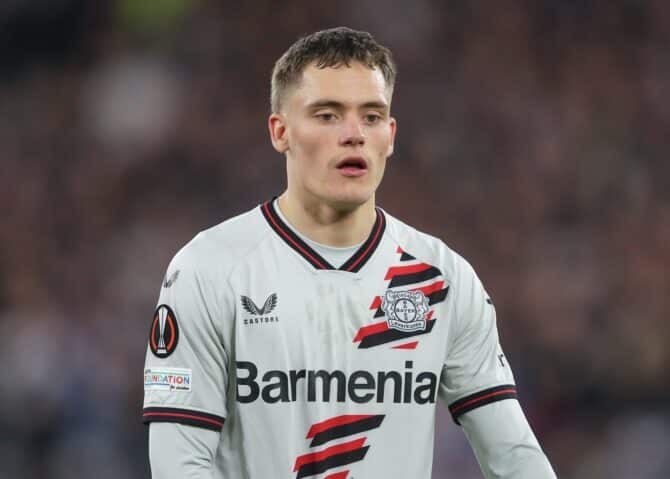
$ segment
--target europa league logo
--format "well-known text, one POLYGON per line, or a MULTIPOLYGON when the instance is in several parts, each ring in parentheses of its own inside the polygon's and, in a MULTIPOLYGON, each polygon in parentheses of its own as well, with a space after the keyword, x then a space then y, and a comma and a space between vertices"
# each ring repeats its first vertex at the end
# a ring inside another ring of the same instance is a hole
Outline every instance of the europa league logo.
POLYGON ((176 317, 174 313, 168 305, 160 305, 155 311, 152 323, 150 337, 150 348, 153 354, 160 358, 164 358, 170 355, 175 349, 177 344, 179 333, 176 317))

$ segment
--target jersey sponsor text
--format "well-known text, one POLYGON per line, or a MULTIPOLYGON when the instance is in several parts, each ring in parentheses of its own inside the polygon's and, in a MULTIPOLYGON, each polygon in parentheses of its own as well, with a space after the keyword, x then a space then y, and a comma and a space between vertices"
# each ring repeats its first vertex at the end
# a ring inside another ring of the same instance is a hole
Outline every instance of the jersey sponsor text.
POLYGON ((420 404, 435 403, 438 379, 435 373, 427 371, 414 375, 412 361, 405 361, 405 371, 379 371, 374 374, 366 370, 357 370, 348 375, 342 370, 308 370, 304 369, 283 371, 279 370, 269 370, 262 375, 260 384, 258 368, 252 361, 237 361, 237 400, 242 403, 250 403, 260 399, 266 403, 289 402, 296 402, 300 396, 305 397, 307 402, 342 402, 367 403, 373 401, 382 403, 389 400, 391 393, 393 403, 413 403, 420 404))

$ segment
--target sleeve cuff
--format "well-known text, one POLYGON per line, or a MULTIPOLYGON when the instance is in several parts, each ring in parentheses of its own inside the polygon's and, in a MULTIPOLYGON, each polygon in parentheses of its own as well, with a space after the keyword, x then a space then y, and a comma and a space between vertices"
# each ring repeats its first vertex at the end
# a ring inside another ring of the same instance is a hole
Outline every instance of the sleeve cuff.
POLYGON ((146 424, 153 422, 167 422, 178 423, 198 427, 215 431, 220 431, 224 425, 225 417, 193 410, 161 407, 146 407, 143 410, 142 420, 146 424))
POLYGON ((460 426, 459 417, 467 412, 482 406, 495 402, 507 399, 517 399, 517 390, 515 385, 510 384, 508 385, 503 385, 485 389, 462 398, 454 402, 449 406, 449 410, 455 423, 460 426))

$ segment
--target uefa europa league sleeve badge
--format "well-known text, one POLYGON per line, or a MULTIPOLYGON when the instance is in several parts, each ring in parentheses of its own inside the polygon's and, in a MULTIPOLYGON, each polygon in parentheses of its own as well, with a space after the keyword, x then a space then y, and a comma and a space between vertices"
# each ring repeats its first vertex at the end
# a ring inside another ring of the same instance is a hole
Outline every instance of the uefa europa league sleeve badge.
POLYGON ((156 357, 163 358, 168 357, 176 348, 179 336, 179 330, 175 314, 169 306, 162 304, 155 310, 151 326, 149 346, 152 352, 156 357))
POLYGON ((389 328, 404 332, 425 331, 427 322, 426 318, 428 311, 428 300, 422 291, 397 291, 387 290, 383 298, 381 307, 386 314, 389 328))

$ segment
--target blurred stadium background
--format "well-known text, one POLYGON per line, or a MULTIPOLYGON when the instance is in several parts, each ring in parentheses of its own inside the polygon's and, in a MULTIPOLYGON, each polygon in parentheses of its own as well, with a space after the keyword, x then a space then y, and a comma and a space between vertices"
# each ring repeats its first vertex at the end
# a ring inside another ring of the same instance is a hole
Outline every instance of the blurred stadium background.
MULTIPOLYGON (((308 32, 342 24, 368 30, 393 50, 400 70, 394 105, 400 135, 378 201, 386 210, 440 237, 474 264, 497 305, 503 346, 515 371, 523 405, 560 478, 589 479, 609 478, 666 479, 670 476, 670 328, 665 327, 670 309, 670 3, 662 0, 415 1, 349 0, 326 2, 139 0, 96 2, 83 0, 2 0, 0 7, 0 360, 0 478, 148 478, 146 431, 140 422, 142 367, 149 324, 167 261, 194 233, 279 193, 284 185, 283 161, 271 148, 265 128, 272 63, 293 40, 308 32)), ((481 478, 462 433, 440 408, 433 478, 481 478)))

